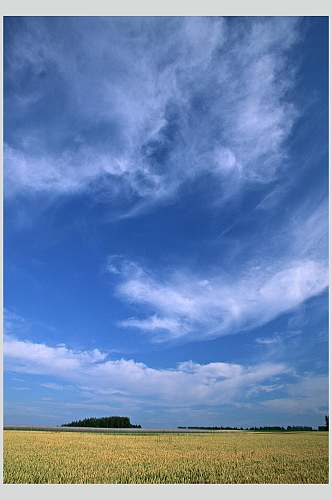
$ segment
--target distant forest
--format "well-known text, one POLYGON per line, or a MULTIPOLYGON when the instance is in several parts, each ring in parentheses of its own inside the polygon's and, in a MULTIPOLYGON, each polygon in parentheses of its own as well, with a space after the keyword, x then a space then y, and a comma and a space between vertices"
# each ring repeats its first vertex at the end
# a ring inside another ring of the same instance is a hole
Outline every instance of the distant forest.
POLYGON ((83 427, 104 428, 141 428, 141 425, 134 425, 130 423, 130 419, 128 417, 112 416, 107 417, 101 417, 99 418, 93 417, 67 423, 62 425, 62 427, 83 427))
MULTIPOLYGON (((309 426, 289 426, 285 427, 275 426, 253 427, 228 427, 230 426, 225 427, 221 426, 217 427, 217 426, 210 427, 196 426, 192 426, 188 427, 178 426, 178 429, 207 430, 239 430, 262 431, 311 431, 314 429, 309 426)), ((325 430, 325 425, 323 429, 319 430, 325 430)))
MULTIPOLYGON (((314 429, 310 426, 289 426, 285 427, 277 426, 252 427, 225 427, 221 426, 217 427, 217 426, 212 427, 194 426, 188 427, 178 426, 178 429, 214 430, 239 430, 262 431, 313 431, 314 429)), ((325 415, 325 425, 322 426, 318 426, 318 431, 329 431, 329 417, 325 415)))

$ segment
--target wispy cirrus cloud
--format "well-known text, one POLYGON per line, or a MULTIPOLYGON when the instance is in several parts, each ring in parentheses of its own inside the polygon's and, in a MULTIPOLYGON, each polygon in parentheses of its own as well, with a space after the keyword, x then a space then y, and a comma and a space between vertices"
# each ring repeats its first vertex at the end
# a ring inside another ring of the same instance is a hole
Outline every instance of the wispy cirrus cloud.
POLYGON ((256 343, 268 346, 277 344, 279 343, 281 339, 279 335, 274 335, 270 337, 259 337, 255 339, 256 343))
POLYGON ((5 150, 5 193, 10 199, 20 194, 51 193, 56 196, 85 192, 121 202, 125 214, 129 215, 175 196, 181 186, 202 175, 212 176, 219 185, 218 198, 229 197, 246 183, 268 183, 276 177, 287 156, 286 140, 296 117, 294 105, 287 99, 294 80, 288 64, 288 52, 300 39, 300 21, 294 18, 249 18, 235 24, 229 19, 205 18, 86 18, 74 23, 70 18, 51 23, 44 19, 23 19, 19 31, 8 38, 5 62, 11 108, 17 116, 21 116, 20 133, 8 138, 5 150), (30 121, 28 129, 23 124, 35 112, 36 103, 50 105, 50 116, 41 114, 41 126, 30 121), (63 109, 61 117, 50 99, 57 95, 63 109), (81 34, 87 30, 94 33, 93 43, 81 34), (65 48, 68 43, 73 48, 69 53, 65 48), (23 79, 30 83, 22 87, 23 79))
POLYGON ((146 332, 160 332, 164 331, 170 333, 175 336, 181 336, 191 331, 191 326, 185 321, 175 317, 161 317, 155 314, 145 319, 129 318, 120 322, 120 326, 124 327, 135 328, 142 330, 146 332))
POLYGON ((116 287, 116 293, 128 302, 141 305, 144 310, 152 310, 153 314, 142 319, 130 318, 120 323, 123 327, 137 328, 143 331, 155 333, 154 340, 160 341, 180 338, 201 339, 222 336, 260 326, 270 321, 279 315, 292 310, 309 298, 320 293, 326 288, 328 281, 326 268, 322 263, 308 259, 288 262, 259 269, 255 268, 248 268, 241 274, 234 276, 221 273, 204 279, 198 275, 190 275, 178 270, 166 278, 159 278, 142 269, 137 269, 136 274, 121 274, 120 282, 116 287))
POLYGON ((327 238, 328 233, 326 219, 327 208, 326 200, 317 204, 303 204, 288 212, 288 220, 272 232, 268 229, 261 232, 259 240, 253 237, 237 255, 236 266, 222 264, 218 266, 192 271, 180 266, 150 270, 118 255, 108 257, 107 269, 115 278, 114 284, 116 296, 128 303, 139 307, 140 316, 126 318, 120 322, 120 326, 140 330, 151 334, 152 339, 158 341, 179 339, 186 340, 213 338, 252 329, 263 325, 283 314, 291 311, 309 299, 323 292, 328 287, 327 238))

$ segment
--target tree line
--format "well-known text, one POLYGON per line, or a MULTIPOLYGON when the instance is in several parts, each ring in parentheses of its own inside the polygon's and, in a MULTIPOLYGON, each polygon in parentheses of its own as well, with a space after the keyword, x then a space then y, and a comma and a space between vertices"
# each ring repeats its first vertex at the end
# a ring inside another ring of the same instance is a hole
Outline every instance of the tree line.
POLYGON ((97 417, 86 418, 81 420, 73 421, 69 423, 63 424, 62 427, 82 427, 105 428, 141 428, 141 425, 135 425, 130 423, 129 417, 113 416, 106 417, 101 417, 97 418, 97 417))
POLYGON ((188 426, 186 427, 182 426, 178 426, 178 429, 206 430, 239 430, 262 431, 312 431, 314 428, 307 426, 289 426, 285 427, 277 426, 252 427, 246 427, 214 426, 207 427, 205 426, 188 426))
MULTIPOLYGON (((178 429, 206 430, 238 430, 261 431, 310 431, 314 430, 312 426, 286 426, 288 427, 278 426, 245 427, 215 426, 178 426, 178 429)), ((318 426, 318 431, 329 431, 329 417, 325 415, 325 425, 321 426, 318 426)))

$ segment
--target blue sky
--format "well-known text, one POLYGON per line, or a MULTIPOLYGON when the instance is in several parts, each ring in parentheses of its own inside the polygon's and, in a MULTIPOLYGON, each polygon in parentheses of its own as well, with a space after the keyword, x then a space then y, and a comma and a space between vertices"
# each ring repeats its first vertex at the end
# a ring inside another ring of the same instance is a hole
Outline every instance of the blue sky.
POLYGON ((4 181, 5 423, 56 425, 85 416, 128 415, 133 422, 149 427, 188 425, 323 425, 328 403, 328 18, 106 18, 6 17, 4 33, 4 181))

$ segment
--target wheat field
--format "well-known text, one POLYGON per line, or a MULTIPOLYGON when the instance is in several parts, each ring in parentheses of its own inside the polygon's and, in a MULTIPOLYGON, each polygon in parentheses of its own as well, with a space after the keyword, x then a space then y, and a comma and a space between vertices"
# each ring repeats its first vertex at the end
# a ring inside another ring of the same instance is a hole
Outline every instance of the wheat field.
POLYGON ((4 430, 4 483, 143 483, 215 483, 219 484, 232 483, 328 483, 328 432, 295 432, 283 433, 227 432, 184 434, 107 434, 67 432, 20 431, 4 430))

